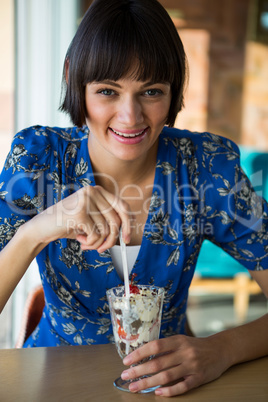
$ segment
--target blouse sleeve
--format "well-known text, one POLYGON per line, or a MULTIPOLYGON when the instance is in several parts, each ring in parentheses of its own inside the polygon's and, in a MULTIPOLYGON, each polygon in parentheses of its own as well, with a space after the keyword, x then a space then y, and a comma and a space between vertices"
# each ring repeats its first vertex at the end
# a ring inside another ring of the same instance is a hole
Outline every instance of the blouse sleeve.
POLYGON ((41 130, 36 126, 24 130, 18 133, 14 138, 0 177, 0 250, 4 247, 14 235, 19 227, 45 208, 44 201, 45 197, 42 184, 44 174, 49 168, 48 158, 50 151, 50 147, 45 130, 41 130))
POLYGON ((203 143, 203 149, 202 164, 207 176, 206 185, 204 189, 204 193, 205 205, 203 210, 206 220, 211 226, 211 232, 204 236, 219 246, 250 270, 260 270, 268 268, 268 204, 264 199, 256 194, 249 180, 243 171, 240 164, 240 153, 236 144, 229 140, 209 134, 207 134, 207 138, 203 143))

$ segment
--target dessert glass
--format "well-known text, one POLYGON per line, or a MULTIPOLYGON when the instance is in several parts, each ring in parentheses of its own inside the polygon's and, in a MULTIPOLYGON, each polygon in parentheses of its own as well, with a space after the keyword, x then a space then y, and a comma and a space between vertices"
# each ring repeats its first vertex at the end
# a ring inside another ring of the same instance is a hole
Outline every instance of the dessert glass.
MULTIPOLYGON (((115 343, 118 353, 122 359, 137 348, 153 340, 159 339, 159 335, 161 323, 161 319, 164 296, 165 292, 164 288, 146 285, 136 285, 136 293, 130 293, 129 299, 125 295, 125 290, 124 286, 116 287, 107 291, 107 297, 109 304, 113 330, 115 343)), ((128 387, 131 382, 139 379, 125 381, 119 377, 114 382, 114 386, 121 390, 129 391, 128 387)), ((155 387, 140 391, 142 393, 151 392, 159 387, 155 387)), ((152 355, 149 359, 153 358, 152 355)))

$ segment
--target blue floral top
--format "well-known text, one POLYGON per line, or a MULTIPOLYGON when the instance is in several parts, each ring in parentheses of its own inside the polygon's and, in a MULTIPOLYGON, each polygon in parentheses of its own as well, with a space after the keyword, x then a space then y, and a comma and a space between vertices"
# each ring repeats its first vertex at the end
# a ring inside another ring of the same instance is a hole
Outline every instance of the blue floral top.
MULTIPOLYGON (((164 287, 166 291, 162 320, 161 337, 184 332, 188 291, 202 242, 206 238, 219 245, 248 269, 257 270, 268 269, 268 207, 266 202, 256 195, 240 167, 238 147, 231 141, 209 133, 195 133, 165 127, 160 135, 154 186, 141 246, 133 271, 137 274, 136 282, 142 284, 153 284, 164 287)), ((77 240, 60 239, 51 243, 41 251, 37 258, 45 294, 45 308, 39 325, 24 346, 44 346, 98 344, 112 341, 112 330, 105 290, 123 284, 113 265, 110 252, 82 251, 77 240)), ((66 129, 35 126, 21 131, 15 137, 0 178, 0 246, 4 247, 20 226, 36 214, 82 187, 95 184, 88 152, 88 129, 70 128, 66 129)))

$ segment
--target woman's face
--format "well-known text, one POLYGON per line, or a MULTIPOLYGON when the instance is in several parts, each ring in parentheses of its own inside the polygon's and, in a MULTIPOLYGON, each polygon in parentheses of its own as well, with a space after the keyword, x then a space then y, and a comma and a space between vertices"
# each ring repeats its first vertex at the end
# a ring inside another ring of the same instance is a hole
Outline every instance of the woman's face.
POLYGON ((91 152, 97 153, 104 158, 109 155, 121 160, 132 161, 143 155, 149 156, 150 151, 158 138, 165 123, 168 115, 171 101, 171 89, 169 83, 154 83, 139 81, 129 78, 124 78, 116 81, 107 80, 100 82, 93 82, 86 85, 85 96, 85 100, 87 115, 86 122, 90 131, 89 139, 91 152))

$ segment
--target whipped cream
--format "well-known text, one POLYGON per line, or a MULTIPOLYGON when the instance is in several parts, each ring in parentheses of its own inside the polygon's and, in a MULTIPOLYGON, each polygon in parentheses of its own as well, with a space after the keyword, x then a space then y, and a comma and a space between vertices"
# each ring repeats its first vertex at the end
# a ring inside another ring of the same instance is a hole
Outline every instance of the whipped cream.
POLYGON ((159 338, 164 291, 164 289, 152 286, 138 285, 139 293, 131 293, 129 299, 123 296, 118 297, 113 294, 113 297, 108 297, 113 325, 114 338, 119 355, 123 358, 132 351, 146 343, 159 338))

